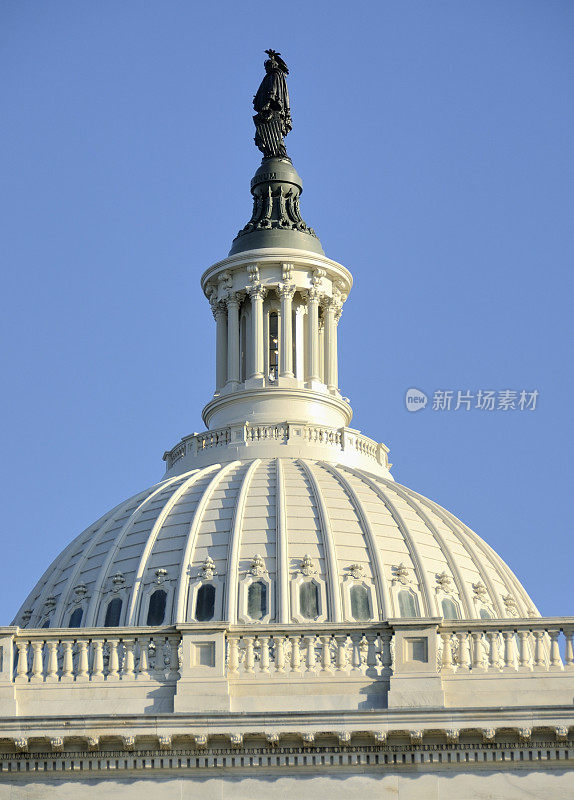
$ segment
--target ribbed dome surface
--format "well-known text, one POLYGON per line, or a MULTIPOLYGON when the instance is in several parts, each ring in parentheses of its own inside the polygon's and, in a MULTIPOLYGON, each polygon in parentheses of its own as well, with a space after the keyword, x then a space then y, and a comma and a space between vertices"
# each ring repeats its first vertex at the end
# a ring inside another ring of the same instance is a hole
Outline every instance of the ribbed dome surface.
POLYGON ((312 581, 319 589, 318 621, 352 621, 355 617, 348 590, 357 583, 367 588, 369 618, 384 619, 408 615, 472 618, 539 615, 532 602, 512 571, 480 537, 435 503, 398 484, 349 467, 302 459, 272 458, 217 464, 163 481, 120 504, 77 537, 50 566, 18 613, 14 624, 30 627, 68 627, 76 610, 75 624, 86 626, 104 625, 110 601, 117 598, 115 624, 150 625, 150 599, 160 588, 165 594, 164 624, 202 619, 197 610, 197 592, 202 583, 214 586, 213 621, 250 622, 245 592, 252 581, 265 581, 269 591, 263 622, 302 622, 296 587, 312 581))

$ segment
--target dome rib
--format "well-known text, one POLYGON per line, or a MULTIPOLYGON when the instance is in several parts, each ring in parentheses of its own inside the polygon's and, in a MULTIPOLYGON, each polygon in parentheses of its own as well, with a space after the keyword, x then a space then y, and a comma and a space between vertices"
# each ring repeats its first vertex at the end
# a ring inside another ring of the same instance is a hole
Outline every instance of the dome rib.
POLYGON ((261 463, 261 459, 254 459, 243 475, 239 492, 235 504, 227 560, 227 612, 223 617, 233 624, 237 622, 239 558, 243 529, 244 514, 247 496, 254 473, 261 463))
POLYGON ((286 624, 290 622, 289 588, 288 581, 290 575, 286 507, 285 480, 283 466, 281 458, 276 458, 276 577, 278 585, 277 599, 278 603, 277 616, 279 623, 286 624))
MULTIPOLYGON (((80 574, 89 556, 103 536, 113 525, 117 518, 123 511, 136 501, 136 508, 146 495, 152 489, 148 488, 143 492, 138 493, 122 503, 118 504, 106 518, 106 515, 97 522, 95 526, 91 526, 88 531, 93 530, 96 534, 86 550, 78 559, 64 587, 61 592, 54 614, 54 620, 57 626, 62 626, 64 613, 66 609, 70 592, 78 580, 80 574), (104 519, 102 527, 98 530, 101 519, 104 519)), ((60 568, 61 572, 65 570, 69 562, 69 557, 60 568)))
POLYGON ((176 490, 167 501, 157 518, 151 530, 139 561, 132 589, 126 625, 135 625, 138 612, 138 604, 141 591, 142 581, 147 565, 149 557, 159 534, 167 517, 182 496, 192 486, 202 477, 212 471, 214 467, 208 467, 203 469, 195 470, 189 476, 176 490))
POLYGON ((197 539, 198 532, 207 506, 214 492, 222 481, 231 470, 242 463, 239 461, 233 461, 223 466, 217 464, 213 466, 219 470, 211 480, 200 498, 194 513, 186 543, 180 567, 180 571, 174 607, 175 607, 174 618, 175 623, 185 622, 185 607, 187 599, 188 589, 187 571, 191 562, 197 539))
MULTIPOLYGON (((500 602, 499 594, 494 587, 486 569, 469 546, 465 538, 457 528, 455 520, 446 510, 436 504, 432 504, 428 499, 411 490, 406 490, 413 495, 424 505, 429 508, 442 519, 466 551, 473 562, 481 578, 488 590, 491 599, 498 613, 499 617, 504 617, 505 615, 500 602)), ((494 570, 500 575, 497 569, 494 570)), ((491 560, 489 557, 489 564, 491 560)))
POLYGON ((373 582, 375 587, 379 606, 379 616, 383 619, 392 615, 392 607, 390 593, 385 574, 380 550, 377 545, 374 533, 363 505, 355 490, 349 481, 339 469, 326 462, 321 462, 321 466, 333 475, 348 495, 358 517, 360 525, 367 540, 371 561, 374 568, 373 582))
POLYGON ((453 577, 458 590, 460 599, 466 607, 465 611, 467 615, 474 616, 474 609, 468 592, 466 583, 459 570, 447 544, 438 530, 421 508, 417 506, 399 484, 393 483, 392 486, 388 484, 389 488, 396 492, 413 510, 420 518, 430 531, 437 542, 444 556, 453 577))
MULTIPOLYGON (((458 520, 458 524, 463 528, 466 533, 488 558, 493 567, 501 578, 501 582, 505 584, 509 581, 514 587, 517 597, 522 607, 523 616, 530 616, 530 611, 533 605, 534 605, 518 579, 503 559, 480 537, 466 525, 462 521, 458 520)), ((445 509, 450 518, 456 519, 452 514, 445 509)))
POLYGON ((380 485, 364 473, 349 467, 344 467, 350 472, 358 477, 368 486, 372 489, 385 505, 402 535, 409 552, 418 579, 422 597, 424 601, 426 614, 431 617, 436 615, 437 613, 426 571, 423 566, 422 560, 416 544, 414 541, 402 516, 390 498, 385 493, 380 485))
MULTIPOLYGON (((85 617, 85 627, 94 626, 103 586, 108 574, 109 567, 124 541, 127 535, 150 502, 172 484, 181 479, 181 474, 174 478, 160 483, 155 490, 151 491, 136 507, 127 520, 115 540, 98 572, 94 587, 85 617)), ((91 553, 102 538, 103 534, 96 536, 96 540, 90 549, 91 553)), ((83 564, 88 563, 86 554, 83 560, 83 564)))
POLYGON ((330 596, 332 621, 338 623, 343 619, 339 584, 340 580, 336 550, 330 519, 326 503, 317 478, 310 464, 298 459, 297 464, 303 469, 310 483, 313 494, 317 504, 324 547, 327 558, 327 577, 330 596))

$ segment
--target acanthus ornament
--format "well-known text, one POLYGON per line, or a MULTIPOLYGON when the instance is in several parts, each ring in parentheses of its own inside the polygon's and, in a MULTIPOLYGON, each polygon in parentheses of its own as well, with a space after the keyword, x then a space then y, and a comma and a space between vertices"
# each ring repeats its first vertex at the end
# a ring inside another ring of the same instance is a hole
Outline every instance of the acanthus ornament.
POLYGON ((398 582, 403 585, 407 585, 411 582, 409 576, 409 571, 402 561, 400 564, 391 566, 392 576, 393 574, 392 583, 398 582))
POLYGON ((260 554, 256 554, 253 558, 251 563, 249 572, 254 576, 259 577, 267 574, 268 572, 263 558, 260 554))
POLYGON ((358 580, 364 577, 364 565, 357 563, 355 563, 348 566, 347 568, 351 577, 358 580))
POLYGON ((315 565, 313 558, 307 553, 303 558, 300 563, 299 572, 308 577, 314 575, 316 575, 318 571, 315 565))
POLYGON ((154 583, 158 585, 162 585, 166 580, 168 575, 168 571, 163 568, 159 568, 155 570, 155 576, 154 583))
POLYGON ((205 580, 211 580, 217 573, 215 563, 211 557, 207 556, 204 561, 201 568, 197 576, 205 580))
POLYGON ((443 573, 436 574, 437 592, 441 590, 446 593, 452 593, 453 589, 451 576, 445 571, 441 572, 443 573))

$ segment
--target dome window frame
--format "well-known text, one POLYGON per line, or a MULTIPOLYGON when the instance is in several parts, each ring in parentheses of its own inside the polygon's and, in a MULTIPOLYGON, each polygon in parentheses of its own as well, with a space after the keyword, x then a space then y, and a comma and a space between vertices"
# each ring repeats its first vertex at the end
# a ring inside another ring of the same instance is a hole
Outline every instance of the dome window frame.
POLYGON ((353 569, 359 565, 353 565, 349 568, 351 572, 345 576, 341 583, 341 587, 344 619, 349 622, 362 622, 377 621, 379 617, 379 612, 374 583, 371 579, 363 575, 361 570, 353 569), (361 586, 365 588, 367 593, 367 599, 369 606, 370 616, 364 619, 358 620, 353 617, 351 591, 354 586, 361 586))
POLYGON ((219 576, 208 577, 203 575, 190 582, 186 610, 186 622, 195 622, 200 624, 217 622, 221 622, 223 618, 223 606, 224 580, 219 576), (200 588, 205 585, 211 585, 215 587, 214 610, 213 617, 209 620, 199 621, 196 616, 197 604, 197 596, 200 588))
POLYGON ((161 570, 155 570, 156 576, 153 581, 145 585, 142 595, 140 604, 139 621, 136 623, 148 627, 159 627, 171 624, 173 611, 174 593, 171 579, 161 576, 161 570), (148 625, 147 620, 149 613, 151 598, 156 591, 161 590, 167 593, 164 616, 164 620, 160 625, 154 626, 148 625))
POLYGON ((239 622, 246 624, 268 624, 275 619, 275 602, 273 582, 265 568, 254 568, 255 558, 249 572, 239 581, 238 616, 239 622), (249 601, 249 589, 253 584, 258 582, 262 583, 266 586, 267 598, 267 611, 265 615, 260 618, 254 618, 250 616, 248 607, 249 601))
POLYGON ((311 575, 305 575, 299 572, 296 577, 291 580, 291 617, 293 621, 302 624, 311 624, 327 621, 327 615, 328 611, 326 585, 325 580, 315 574, 311 575), (318 615, 313 618, 309 618, 303 615, 301 610, 300 595, 300 587, 304 584, 313 584, 317 586, 318 606, 318 615))

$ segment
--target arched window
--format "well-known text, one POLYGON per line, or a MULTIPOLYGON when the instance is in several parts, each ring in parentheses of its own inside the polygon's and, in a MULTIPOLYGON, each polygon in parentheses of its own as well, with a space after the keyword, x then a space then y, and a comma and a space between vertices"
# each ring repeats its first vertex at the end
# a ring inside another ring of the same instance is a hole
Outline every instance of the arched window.
POLYGON ((76 628, 80 627, 83 615, 83 608, 76 608, 71 615, 69 622, 69 628, 76 628))
POLYGON ((167 592, 162 589, 158 589, 152 593, 149 602, 146 625, 153 626, 162 625, 164 621, 167 597, 167 592))
POLYGON ((278 316, 277 312, 271 312, 269 315, 269 378, 272 380, 276 380, 278 376, 279 364, 279 349, 278 316))
POLYGON ((369 598, 369 593, 366 587, 357 583, 350 588, 350 592, 351 614, 353 618, 358 621, 367 620, 371 618, 371 614, 369 598))
POLYGON ((303 617, 307 619, 315 619, 319 614, 319 593, 317 585, 313 582, 305 582, 300 585, 299 590, 299 598, 300 612, 303 617))
POLYGON ((453 620, 459 618, 458 607, 456 603, 450 598, 444 598, 441 603, 443 616, 445 619, 449 619, 453 620))
POLYGON ((122 600, 119 598, 114 598, 109 603, 107 607, 104 623, 104 627, 116 627, 120 625, 120 621, 122 606, 122 600))
POLYGON ((485 608, 480 608, 479 614, 481 619, 492 619, 492 616, 490 612, 485 608))
POLYGON ((250 618, 256 620, 263 619, 267 613, 267 585, 262 581, 255 581, 249 585, 247 593, 247 613, 250 618))
POLYGON ((398 597, 400 616, 406 618, 419 616, 418 602, 416 597, 412 593, 405 589, 398 592, 398 597))
POLYGON ((203 584, 197 591, 195 618, 199 621, 208 621, 213 619, 215 608, 215 598, 216 590, 214 585, 210 584, 203 584))

